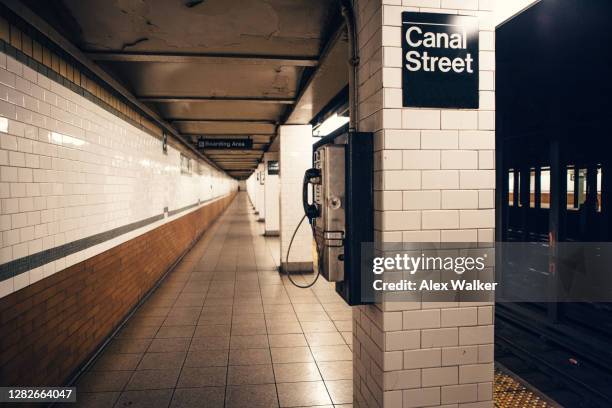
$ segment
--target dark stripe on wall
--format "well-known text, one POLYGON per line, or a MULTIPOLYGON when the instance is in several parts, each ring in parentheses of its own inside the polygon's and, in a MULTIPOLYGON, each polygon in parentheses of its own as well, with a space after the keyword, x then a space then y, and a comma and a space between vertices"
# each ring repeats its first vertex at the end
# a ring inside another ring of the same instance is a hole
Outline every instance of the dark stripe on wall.
POLYGON ((168 216, 172 216, 179 213, 190 209, 196 207, 201 204, 204 203, 208 202, 209 201, 202 202, 198 201, 197 203, 191 204, 187 206, 177 209, 169 211, 168 212, 168 216))
MULTIPOLYGON (((164 219, 166 215, 162 213, 145 219, 85 238, 29 255, 0 265, 0 281, 6 280, 41 266, 89 248, 164 219)), ((168 216, 172 216, 203 204, 209 203, 217 198, 209 200, 202 201, 177 209, 168 212, 168 216)))

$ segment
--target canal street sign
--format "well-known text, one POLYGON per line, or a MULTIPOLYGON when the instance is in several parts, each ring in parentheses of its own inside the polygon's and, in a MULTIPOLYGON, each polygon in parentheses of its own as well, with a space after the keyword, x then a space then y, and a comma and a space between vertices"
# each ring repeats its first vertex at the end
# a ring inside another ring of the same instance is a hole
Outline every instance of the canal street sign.
POLYGON ((479 68, 478 17, 431 13, 402 12, 402 49, 403 53, 402 76, 403 107, 455 108, 479 108, 479 68))
POLYGON ((253 145, 252 139, 233 139, 229 138, 223 139, 214 139, 200 138, 197 142, 197 147, 200 149, 251 149, 253 145))

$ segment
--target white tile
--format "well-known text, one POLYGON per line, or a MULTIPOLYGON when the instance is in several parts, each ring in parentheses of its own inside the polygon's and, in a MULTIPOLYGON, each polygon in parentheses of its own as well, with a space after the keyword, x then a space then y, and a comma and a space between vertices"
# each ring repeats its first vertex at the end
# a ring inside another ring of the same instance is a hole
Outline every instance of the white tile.
POLYGON ((414 109, 403 109, 402 114, 402 127, 405 129, 440 129, 440 110, 414 109))

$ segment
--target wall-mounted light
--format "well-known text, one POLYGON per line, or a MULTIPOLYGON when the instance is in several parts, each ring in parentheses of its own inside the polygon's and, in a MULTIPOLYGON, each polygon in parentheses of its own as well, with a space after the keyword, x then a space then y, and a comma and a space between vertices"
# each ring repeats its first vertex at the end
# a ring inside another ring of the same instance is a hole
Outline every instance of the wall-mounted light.
POLYGON ((168 150, 167 152, 168 147, 167 144, 167 140, 168 138, 167 133, 164 132, 163 134, 162 141, 162 149, 164 154, 167 154, 168 150))
POLYGON ((335 113, 326 119, 320 124, 313 128, 313 136, 322 137, 326 136, 345 125, 349 122, 349 116, 340 116, 336 113, 335 113))

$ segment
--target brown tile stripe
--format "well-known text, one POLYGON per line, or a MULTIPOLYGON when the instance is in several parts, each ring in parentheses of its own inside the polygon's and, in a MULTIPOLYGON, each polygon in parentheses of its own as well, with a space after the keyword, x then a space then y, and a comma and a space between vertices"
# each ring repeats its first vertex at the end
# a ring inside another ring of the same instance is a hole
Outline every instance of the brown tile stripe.
POLYGON ((227 207, 234 197, 234 194, 205 205, 194 211, 137 237, 0 299, 0 376, 3 386, 15 385, 48 386, 64 384, 123 320, 130 311, 149 291, 175 262, 227 207))

